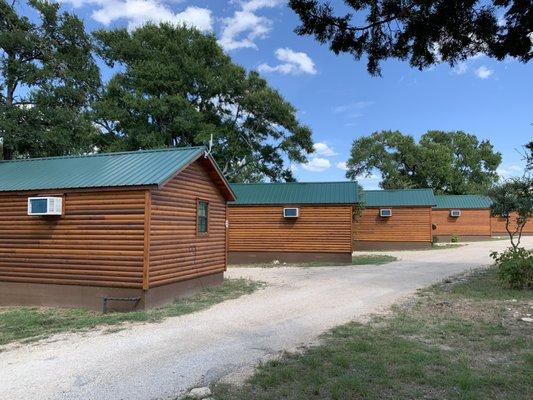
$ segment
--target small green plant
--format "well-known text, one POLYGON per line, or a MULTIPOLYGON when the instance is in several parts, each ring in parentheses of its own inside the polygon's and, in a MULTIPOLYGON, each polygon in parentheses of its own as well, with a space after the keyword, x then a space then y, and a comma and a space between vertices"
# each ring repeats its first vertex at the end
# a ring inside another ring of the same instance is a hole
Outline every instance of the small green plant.
POLYGON ((452 243, 458 243, 460 241, 460 237, 456 235, 452 235, 451 240, 452 243))
POLYGON ((522 248, 510 248, 501 253, 496 252, 492 252, 491 256, 495 261, 498 267, 498 273, 500 281, 504 284, 514 289, 533 289, 533 251, 522 248))

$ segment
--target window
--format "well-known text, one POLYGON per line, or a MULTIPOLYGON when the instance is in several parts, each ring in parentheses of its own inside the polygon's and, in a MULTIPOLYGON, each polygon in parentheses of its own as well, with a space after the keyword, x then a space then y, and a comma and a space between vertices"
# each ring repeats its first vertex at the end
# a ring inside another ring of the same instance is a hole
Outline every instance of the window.
POLYGON ((392 209, 380 209, 379 212, 380 217, 382 217, 387 218, 392 216, 392 209))
POLYGON ((284 218, 295 218, 299 217, 299 209, 297 208, 284 208, 283 210, 283 214, 284 218))
POLYGON ((197 205, 197 232, 200 234, 207 234, 208 232, 208 217, 209 203, 206 201, 198 200, 197 205))

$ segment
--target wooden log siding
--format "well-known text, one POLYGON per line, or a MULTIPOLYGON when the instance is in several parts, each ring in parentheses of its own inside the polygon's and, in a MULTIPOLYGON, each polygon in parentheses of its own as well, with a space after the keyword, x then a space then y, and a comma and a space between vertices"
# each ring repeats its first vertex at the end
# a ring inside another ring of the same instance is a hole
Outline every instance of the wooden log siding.
MULTIPOLYGON (((507 235, 506 226, 506 219, 498 217, 491 216, 491 231, 493 235, 507 235)), ((529 235, 533 234, 533 218, 529 218, 524 228, 522 233, 529 235)), ((513 222, 517 219, 513 214, 510 221, 510 228, 513 233, 517 225, 513 222)))
POLYGON ((283 218, 283 206, 232 206, 228 207, 229 225, 229 252, 243 251, 304 252, 352 252, 351 233, 352 206, 348 205, 312 205, 293 205, 300 209, 300 215, 297 219, 293 220, 283 218))
POLYGON ((427 207, 381 207, 377 208, 365 208, 358 220, 354 224, 354 240, 359 241, 394 242, 431 242, 432 238, 431 227, 431 208, 427 207), (388 218, 381 218, 379 215, 379 208, 392 208, 392 217, 388 218))
POLYGON ((224 198, 208 173, 202 166, 202 160, 198 160, 157 190, 153 190, 151 194, 150 249, 148 272, 149 280, 149 286, 153 287, 222 272, 226 270, 226 203, 224 198), (196 219, 197 199, 209 201, 208 220, 208 235, 197 235, 196 219))
POLYGON ((139 288, 142 284, 143 260, 143 238, 145 190, 119 190, 115 191, 49 191, 41 195, 63 195, 65 215, 61 217, 27 217, 27 199, 29 195, 23 193, 0 195, 0 281, 126 287, 139 288))
POLYGON ((486 209, 461 209, 461 216, 456 218, 450 216, 450 210, 439 209, 432 211, 432 223, 436 225, 436 229, 432 231, 434 235, 447 235, 470 236, 491 236, 490 210, 486 209))

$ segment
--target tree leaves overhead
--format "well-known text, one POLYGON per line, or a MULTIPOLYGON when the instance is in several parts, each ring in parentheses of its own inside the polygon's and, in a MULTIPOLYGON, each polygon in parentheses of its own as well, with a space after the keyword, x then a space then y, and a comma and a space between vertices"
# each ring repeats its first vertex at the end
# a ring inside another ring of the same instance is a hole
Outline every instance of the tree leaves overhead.
POLYGON ((106 86, 100 98, 94 105, 96 118, 103 131, 101 147, 104 151, 123 150, 207 144, 211 134, 214 139, 214 156, 229 179, 235 181, 255 181, 266 178, 276 181, 294 179, 287 162, 305 162, 307 153, 313 151, 310 130, 298 122, 295 108, 286 101, 255 72, 248 72, 232 62, 219 46, 214 36, 203 34, 193 29, 162 24, 158 26, 148 25, 131 32, 122 29, 111 31, 99 31, 95 33, 99 52, 108 65, 118 70, 106 86))
POLYGON ((496 170, 501 162, 501 154, 495 151, 489 141, 479 141, 475 136, 460 131, 454 132, 430 131, 423 135, 418 144, 412 136, 396 131, 382 131, 353 141, 350 158, 347 163, 347 178, 354 179, 360 176, 368 176, 376 169, 380 171, 383 177, 381 185, 385 189, 416 188, 433 188, 438 194, 468 194, 485 193, 499 179, 496 170))
POLYGON ((531 0, 350 0, 344 1, 350 12, 337 13, 328 2, 313 0, 290 0, 289 5, 299 16, 302 24, 295 31, 300 35, 313 35, 320 43, 329 43, 331 49, 335 54, 346 53, 350 54, 357 60, 367 56, 367 68, 370 74, 377 75, 381 74, 380 63, 386 59, 393 58, 409 62, 412 67, 423 69, 442 62, 452 65, 478 53, 482 53, 502 61, 507 56, 515 57, 525 63, 532 59, 533 5, 531 0))
POLYGON ((80 19, 69 13, 59 13, 59 5, 47 1, 29 0, 28 5, 36 11, 39 19, 38 23, 31 22, 27 17, 18 15, 13 5, 4 0, 0 0, 0 137, 3 143, 3 158, 8 159, 12 157, 60 155, 90 151, 96 132, 86 111, 100 84, 99 70, 92 57, 92 45, 90 37, 85 33, 84 26, 80 19))

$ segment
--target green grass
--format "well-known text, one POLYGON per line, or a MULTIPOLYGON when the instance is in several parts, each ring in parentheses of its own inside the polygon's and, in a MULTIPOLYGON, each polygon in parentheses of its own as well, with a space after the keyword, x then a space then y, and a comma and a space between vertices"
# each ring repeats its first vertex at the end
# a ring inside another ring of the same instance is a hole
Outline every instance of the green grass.
POLYGON ((522 322, 518 318, 532 312, 533 291, 516 291, 500 288, 494 268, 448 281, 419 292, 417 296, 407 303, 393 307, 391 313, 384 317, 375 316, 367 324, 351 323, 336 328, 326 334, 321 344, 297 354, 285 354, 280 359, 262 364, 253 376, 242 386, 219 384, 213 387, 216 400, 245 399, 263 400, 270 399, 306 400, 337 399, 533 399, 533 331, 531 323, 522 322))
POLYGON ((113 313, 103 314, 99 312, 83 309, 69 309, 34 307, 12 307, 0 308, 0 345, 22 340, 27 341, 37 340, 59 332, 87 330, 92 328, 110 326, 106 333, 111 333, 121 329, 120 325, 126 322, 157 322, 169 317, 184 315, 208 308, 213 305, 229 299, 233 299, 253 292, 264 285, 263 283, 242 279, 226 279, 221 285, 205 289, 190 297, 177 300, 164 307, 147 311, 138 311, 127 313, 113 313))
POLYGON ((242 268, 262 268, 285 267, 295 267, 306 268, 317 267, 340 266, 365 265, 380 265, 392 262, 397 260, 396 257, 388 255, 379 255, 368 254, 364 255, 352 256, 352 262, 350 263, 329 262, 323 261, 296 263, 263 263, 247 264, 229 265, 229 267, 242 268))

